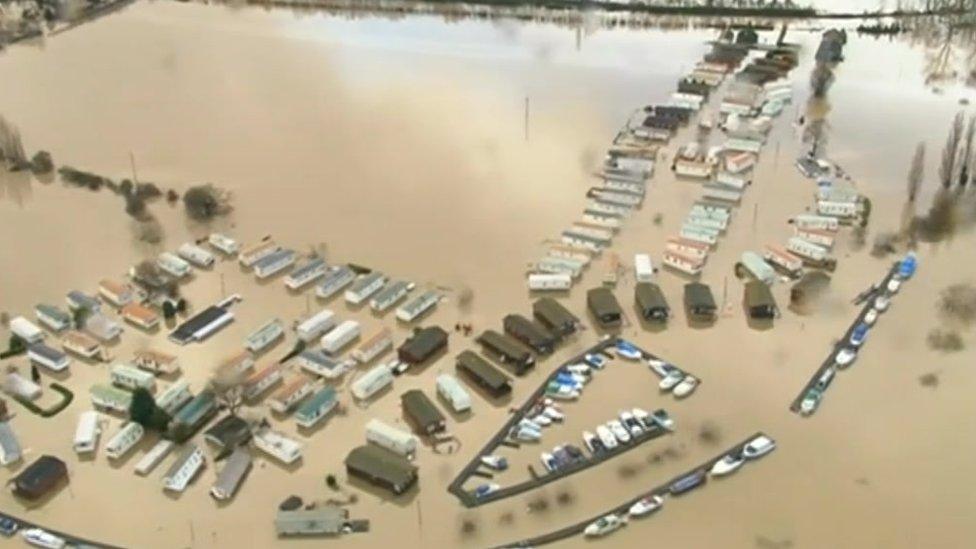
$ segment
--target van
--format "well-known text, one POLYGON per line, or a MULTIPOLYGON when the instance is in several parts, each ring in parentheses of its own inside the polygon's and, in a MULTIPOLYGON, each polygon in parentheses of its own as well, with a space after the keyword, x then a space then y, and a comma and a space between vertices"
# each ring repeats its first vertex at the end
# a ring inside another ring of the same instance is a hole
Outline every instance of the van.
POLYGON ((74 438, 73 447, 75 452, 79 454, 86 454, 95 451, 98 441, 100 432, 99 421, 99 414, 95 411, 85 411, 80 414, 74 438))
POLYGON ((416 452, 417 444, 417 437, 412 434, 393 427, 377 419, 371 419, 366 426, 366 440, 402 456, 411 456, 416 452))

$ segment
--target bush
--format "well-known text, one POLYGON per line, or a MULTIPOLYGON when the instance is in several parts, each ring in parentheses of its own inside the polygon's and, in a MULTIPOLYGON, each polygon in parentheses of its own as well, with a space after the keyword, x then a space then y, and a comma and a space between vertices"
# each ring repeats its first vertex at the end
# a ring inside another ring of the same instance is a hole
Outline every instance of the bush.
POLYGON ((31 171, 35 174, 47 174, 52 172, 54 168, 53 160, 50 153, 46 151, 38 151, 33 157, 31 161, 31 171))

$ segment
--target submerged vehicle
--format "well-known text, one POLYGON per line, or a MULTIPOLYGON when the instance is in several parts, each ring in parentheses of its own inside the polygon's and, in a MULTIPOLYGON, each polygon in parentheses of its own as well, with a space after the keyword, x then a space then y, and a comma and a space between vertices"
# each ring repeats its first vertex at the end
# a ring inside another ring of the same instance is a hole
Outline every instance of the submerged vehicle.
POLYGON ((744 463, 744 459, 740 453, 734 453, 732 454, 727 454, 713 464, 710 471, 713 476, 723 476, 728 475, 736 471, 744 463))
POLYGON ((688 374, 673 390, 673 394, 677 397, 682 398, 688 396, 694 391, 698 384, 698 379, 688 374))
POLYGON ((600 518, 586 526, 584 530, 584 535, 590 537, 597 537, 606 535, 622 527, 625 523, 621 518, 614 514, 610 514, 600 518))
POLYGON ((635 517, 645 516, 659 509, 664 504, 664 499, 659 495, 653 494, 655 495, 649 495, 634 503, 629 509, 630 516, 635 517))
POLYGON ((764 435, 759 435, 744 445, 742 450, 743 456, 749 459, 754 459, 762 456, 774 450, 775 448, 775 442, 764 435))
POLYGON ((800 404, 799 410, 801 414, 807 416, 813 414, 819 405, 823 395, 823 391, 814 386, 806 392, 800 404))

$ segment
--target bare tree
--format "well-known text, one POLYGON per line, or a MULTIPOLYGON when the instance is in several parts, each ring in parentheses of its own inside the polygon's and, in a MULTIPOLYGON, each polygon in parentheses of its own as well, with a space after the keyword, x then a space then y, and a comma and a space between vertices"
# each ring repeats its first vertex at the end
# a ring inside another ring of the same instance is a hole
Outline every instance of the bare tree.
POLYGON ((946 140, 945 146, 943 150, 939 170, 939 177, 942 187, 947 189, 951 186, 955 176, 958 157, 959 159, 959 148, 963 135, 964 118, 963 113, 959 112, 954 118, 948 134, 946 140))
POLYGON ((210 379, 207 384, 207 388, 213 392, 216 400, 220 406, 228 410, 230 414, 236 416, 239 409, 244 404, 245 382, 246 378, 242 372, 226 370, 218 370, 210 379))
POLYGON ((965 138, 962 145, 962 149, 960 159, 962 163, 961 166, 958 181, 959 187, 965 187, 969 178, 970 166, 973 154, 973 142, 976 135, 976 116, 971 115, 966 129, 965 138))
POLYGON ((915 202, 924 176, 925 146, 925 142, 919 142, 915 151, 908 176, 908 200, 911 204, 915 202))

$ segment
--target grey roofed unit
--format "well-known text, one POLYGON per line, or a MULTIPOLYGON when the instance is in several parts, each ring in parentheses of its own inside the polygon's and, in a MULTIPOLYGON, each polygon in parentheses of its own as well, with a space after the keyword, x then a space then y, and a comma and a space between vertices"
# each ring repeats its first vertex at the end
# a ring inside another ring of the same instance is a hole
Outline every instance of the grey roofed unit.
POLYGON ((51 361, 58 362, 65 359, 68 356, 63 352, 57 349, 51 347, 43 343, 37 343, 29 345, 29 351, 51 361))
POLYGON ((587 295, 587 304, 590 310, 601 325, 608 327, 618 326, 622 321, 622 312, 619 303, 613 293, 607 288, 599 287, 588 290, 587 295))
POLYGON ((744 300, 750 316, 754 318, 770 318, 776 316, 778 308, 769 286, 760 281, 752 280, 746 284, 744 294, 744 300))
POLYGON ((72 319, 71 315, 57 307, 49 304, 40 303, 35 306, 36 311, 63 323, 70 323, 72 319))
POLYGON ((425 361, 441 349, 447 345, 448 337, 448 333, 438 326, 432 326, 416 330, 397 350, 398 358, 403 361, 412 364, 416 364, 425 361))
POLYGON ((204 433, 204 439, 221 449, 226 448, 233 447, 249 439, 251 434, 249 425, 246 421, 235 415, 229 414, 218 421, 204 433))
POLYGON ((428 434, 442 430, 445 424, 445 417, 436 407, 430 399, 420 389, 414 389, 406 392, 401 395, 401 402, 404 412, 420 430, 423 434, 428 434))
POLYGON ((511 337, 489 329, 478 336, 477 340, 491 355, 495 355, 500 361, 513 367, 518 375, 522 374, 534 365, 535 359, 532 353, 516 340, 511 337))
POLYGON ((374 444, 367 444, 354 449, 346 456, 345 463, 348 473, 367 479, 373 483, 387 488, 397 493, 404 493, 417 479, 417 468, 405 458, 389 450, 374 444))
POLYGON ((252 455, 246 446, 240 446, 235 449, 227 459, 217 477, 214 487, 214 491, 218 491, 224 494, 225 499, 232 497, 251 468, 252 464, 252 455))
POLYGON ((398 280, 390 282, 374 295, 372 299, 379 303, 384 303, 393 299, 400 298, 399 294, 409 287, 409 283, 402 280, 398 280))
POLYGON ((684 305, 690 315, 697 316, 713 316, 717 308, 716 302, 709 286, 705 284, 696 282, 692 282, 684 285, 684 305))
POLYGON ((321 258, 315 257, 310 259, 304 264, 300 265, 291 272, 290 276, 295 279, 299 279, 316 270, 325 266, 325 261, 321 258))
POLYGON ((89 308, 92 311, 96 311, 100 309, 101 303, 95 298, 77 290, 68 291, 67 297, 70 302, 74 302, 75 305, 89 308))
POLYGON ((635 285, 635 300, 642 316, 646 319, 651 320, 666 320, 669 315, 669 307, 663 293, 658 285, 650 282, 640 282, 635 285))
POLYGON ((176 476, 185 465, 192 457, 194 453, 198 452, 198 448, 193 442, 189 442, 184 446, 183 450, 164 475, 164 478, 172 478, 176 476))
POLYGON ((554 334, 565 336, 574 333, 580 320, 555 299, 546 297, 539 299, 533 303, 533 315, 554 334))
POLYGON ((510 314, 503 317, 503 328, 506 334, 526 345, 538 353, 547 354, 553 351, 557 339, 545 328, 541 325, 521 315, 515 314, 510 314))
POLYGON ((325 505, 308 509, 301 507, 294 509, 279 509, 275 521, 276 532, 279 536, 296 535, 331 535, 340 533, 348 520, 348 509, 331 505, 325 505))
POLYGON ((511 392, 511 383, 509 378, 483 358, 472 350, 465 350, 456 357, 456 369, 494 396, 498 397, 511 392))
POLYGON ((380 279, 384 278, 384 275, 378 271, 373 271, 354 282, 352 286, 348 291, 357 294, 362 292, 366 288, 380 279))
POLYGON ((18 462, 22 457, 22 452, 18 441, 13 431, 7 422, 4 421, 0 423, 0 450, 2 450, 2 457, 3 465, 18 462))
POLYGON ((294 251, 287 249, 280 249, 260 259, 254 263, 253 267, 257 272, 265 268, 270 267, 282 261, 291 260, 296 255, 294 251))

